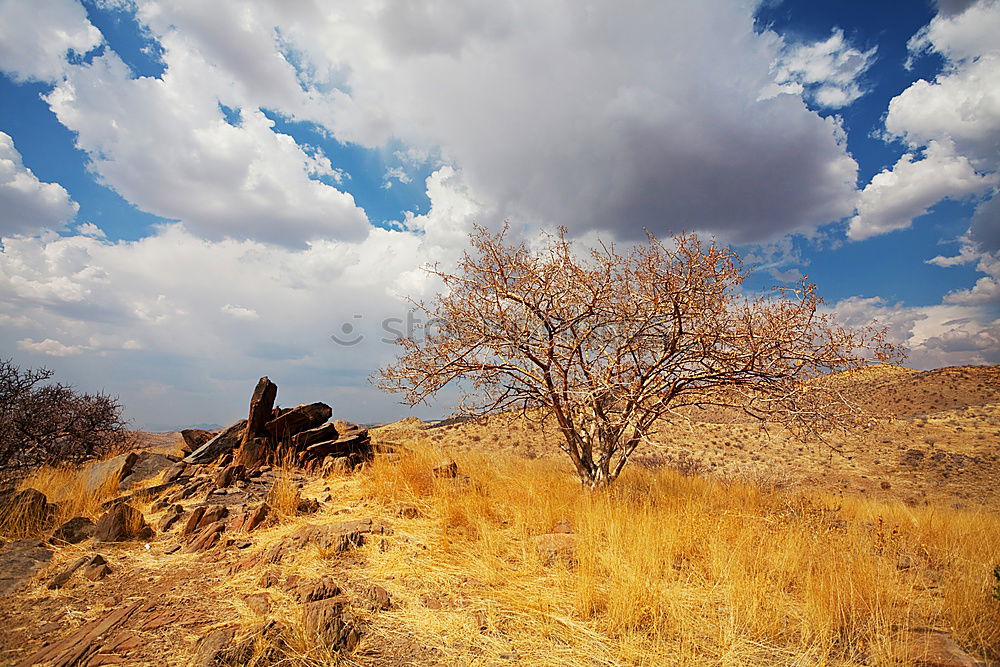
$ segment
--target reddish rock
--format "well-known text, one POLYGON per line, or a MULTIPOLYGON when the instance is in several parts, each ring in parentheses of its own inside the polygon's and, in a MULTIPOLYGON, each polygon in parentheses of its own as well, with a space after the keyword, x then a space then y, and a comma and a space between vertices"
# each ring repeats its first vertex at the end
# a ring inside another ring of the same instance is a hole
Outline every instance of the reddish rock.
POLYGON ((265 616, 270 612, 271 607, 270 596, 266 593, 262 592, 247 596, 245 600, 246 604, 255 612, 260 615, 265 616))
POLYGON ((142 514, 136 509, 125 503, 120 503, 115 505, 99 518, 94 533, 94 542, 116 542, 140 539, 147 539, 153 536, 153 531, 146 523, 142 514))
POLYGON ((216 488, 226 488, 230 486, 236 481, 245 479, 245 465, 229 465, 218 473, 215 479, 215 484, 216 488))
POLYGON ((190 539, 187 545, 180 553, 194 553, 207 550, 214 546, 218 541, 225 528, 224 522, 218 521, 203 528, 190 539))
POLYGON ((273 419, 272 415, 278 387, 265 376, 259 379, 251 398, 246 429, 243 442, 244 444, 254 437, 263 437, 267 435, 265 425, 273 419))
POLYGON ((328 423, 321 426, 303 431, 293 436, 292 441, 296 448, 301 450, 315 443, 336 440, 340 434, 333 423, 328 423))
POLYGON ((185 525, 182 535, 186 536, 204 528, 209 525, 219 522, 227 516, 228 510, 225 506, 219 505, 214 505, 208 506, 202 505, 195 508, 185 525))
POLYGON ((324 403, 318 402, 310 404, 300 405, 283 414, 279 417, 268 422, 264 427, 271 436, 280 441, 290 441, 293 436, 303 431, 319 426, 328 420, 332 415, 332 409, 324 403))
POLYGON ((303 629, 307 637, 316 644, 324 646, 336 651, 350 651, 354 649, 360 640, 361 635, 360 631, 346 609, 346 601, 342 598, 331 598, 307 603, 303 609, 303 629))
POLYGON ((961 649, 947 633, 931 630, 916 630, 910 632, 907 650, 912 665, 919 667, 986 667, 986 663, 975 658, 961 649))
POLYGON ((180 432, 184 442, 183 449, 187 455, 196 450, 215 436, 211 431, 199 429, 185 429, 180 432))
POLYGON ((182 516, 184 511, 181 505, 173 505, 166 513, 161 520, 158 526, 159 532, 167 532, 182 516))
POLYGON ((104 557, 99 554, 95 554, 85 563, 81 572, 84 577, 92 581, 97 581, 102 579, 112 572, 104 557))
POLYGON ((19 665, 47 664, 56 667, 69 667, 75 665, 94 665, 99 653, 114 649, 123 650, 119 644, 120 636, 117 632, 144 606, 145 602, 137 602, 127 606, 113 610, 104 616, 84 624, 62 640, 44 646, 36 652, 22 660, 19 665))
POLYGON ((84 556, 75 561, 51 578, 47 585, 47 589, 58 589, 65 585, 69 580, 74 572, 87 563, 91 558, 84 556))
POLYGON ((92 537, 95 531, 95 524, 90 518, 81 516, 70 519, 57 528, 50 539, 50 542, 54 544, 77 544, 92 537))
POLYGON ((47 501, 47 497, 37 489, 28 488, 0 496, 0 523, 13 532, 23 535, 37 534, 39 530, 50 526, 57 510, 55 505, 47 501))
POLYGON ((248 512, 245 517, 240 529, 246 532, 250 532, 262 524, 267 517, 270 511, 270 506, 266 503, 261 503, 258 507, 248 512))
POLYGON ((458 467, 456 461, 448 461, 438 466, 434 467, 432 471, 435 477, 444 478, 455 478, 458 474, 458 467))
POLYGON ((241 444, 247 420, 241 420, 225 429, 201 446, 185 458, 184 462, 190 464, 200 464, 213 462, 230 453, 241 444))

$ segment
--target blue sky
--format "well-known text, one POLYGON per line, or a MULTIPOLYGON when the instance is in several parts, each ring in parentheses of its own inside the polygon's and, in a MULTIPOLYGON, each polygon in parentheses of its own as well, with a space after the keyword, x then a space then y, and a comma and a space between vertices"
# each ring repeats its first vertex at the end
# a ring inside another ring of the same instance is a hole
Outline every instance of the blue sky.
MULTIPOLYGON (((398 418, 410 412, 369 385, 367 375, 394 355, 387 332, 405 326, 407 296, 419 298, 435 290, 420 266, 455 260, 473 223, 496 225, 506 218, 527 237, 561 223, 584 243, 599 237, 629 244, 647 228, 662 235, 685 227, 737 246, 755 272, 747 288, 760 291, 807 274, 845 323, 885 322, 917 368, 1000 360, 1000 67, 1000 5, 997 1, 656 3, 628 6, 612 2, 308 2, 287 6, 258 1, 205 3, 192 0, 0 0, 0 353, 26 365, 47 367, 84 389, 104 388, 120 395, 136 425, 154 429, 237 418, 257 377, 265 373, 278 383, 280 403, 327 400, 341 417, 365 422, 398 418)), ((442 396, 439 403, 414 412, 424 417, 444 415, 455 396, 442 396)))

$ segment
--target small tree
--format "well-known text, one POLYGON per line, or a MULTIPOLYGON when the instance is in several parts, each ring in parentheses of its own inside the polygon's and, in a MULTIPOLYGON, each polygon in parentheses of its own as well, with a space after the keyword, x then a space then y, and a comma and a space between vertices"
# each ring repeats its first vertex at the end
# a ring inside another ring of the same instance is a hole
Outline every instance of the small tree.
POLYGON ((604 244, 581 256, 575 253, 564 229, 548 237, 540 250, 506 242, 507 227, 495 235, 478 226, 455 274, 432 268, 447 290, 429 302, 416 303, 417 310, 439 324, 421 340, 399 339, 403 352, 397 362, 379 371, 379 387, 404 393, 407 404, 421 403, 449 384, 464 378, 472 383, 459 411, 472 415, 518 410, 554 419, 562 435, 561 448, 568 454, 585 487, 603 487, 617 478, 638 446, 648 440, 658 420, 684 405, 717 405, 735 407, 760 420, 775 420, 808 430, 856 419, 858 412, 837 392, 811 380, 825 373, 898 358, 898 352, 886 342, 884 328, 844 329, 820 311, 815 286, 805 282, 768 297, 747 298, 738 291, 746 276, 735 253, 714 243, 704 245, 693 233, 675 236, 670 247, 652 236, 624 253, 604 244))
POLYGON ((21 369, 9 360, 0 360, 0 486, 9 483, 30 469, 46 464, 77 463, 111 453, 127 442, 128 434, 122 415, 123 408, 114 397, 104 394, 79 393, 70 386, 47 382, 54 374, 48 369, 21 369))

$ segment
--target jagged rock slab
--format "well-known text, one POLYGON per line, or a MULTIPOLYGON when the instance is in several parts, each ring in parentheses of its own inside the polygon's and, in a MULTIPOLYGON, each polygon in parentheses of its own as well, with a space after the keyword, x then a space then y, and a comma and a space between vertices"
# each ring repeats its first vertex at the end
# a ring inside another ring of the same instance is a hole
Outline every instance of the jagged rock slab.
POLYGON ((300 432, 318 427, 331 418, 333 409, 327 404, 320 402, 300 405, 282 414, 278 417, 268 422, 265 426, 268 433, 278 440, 289 439, 300 432))
POLYGON ((84 625, 64 639, 44 647, 18 663, 16 667, 25 667, 42 663, 56 667, 68 667, 87 664, 90 658, 98 653, 112 653, 114 648, 121 650, 121 635, 112 633, 120 628, 147 603, 137 602, 117 609, 102 617, 84 625))
POLYGON ((247 421, 242 420, 228 427, 182 460, 187 464, 209 463, 240 446, 247 421))
POLYGON ((138 483, 154 477, 163 471, 174 466, 179 461, 176 457, 150 452, 141 452, 132 466, 128 475, 120 480, 119 485, 120 489, 128 489, 138 483))
POLYGON ((321 426, 303 431, 293 436, 292 441, 297 449, 302 449, 319 442, 332 441, 337 440, 340 435, 334 423, 328 423, 321 426))
POLYGON ((139 455, 135 452, 128 453, 119 455, 106 460, 92 464, 88 467, 84 479, 84 484, 88 493, 94 493, 107 484, 118 484, 131 473, 133 466, 139 460, 139 455))

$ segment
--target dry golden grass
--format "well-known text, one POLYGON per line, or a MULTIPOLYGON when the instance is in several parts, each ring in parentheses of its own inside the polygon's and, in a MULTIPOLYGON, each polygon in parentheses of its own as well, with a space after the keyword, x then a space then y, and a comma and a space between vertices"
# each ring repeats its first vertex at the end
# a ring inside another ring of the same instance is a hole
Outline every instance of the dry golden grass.
POLYGON ((0 518, 0 537, 15 538, 37 536, 49 528, 76 516, 86 516, 94 520, 100 516, 102 503, 118 494, 117 480, 108 480, 94 489, 88 488, 85 475, 77 467, 52 467, 46 466, 35 471, 20 481, 18 485, 19 490, 31 488, 42 492, 50 503, 54 503, 58 509, 45 525, 35 516, 29 516, 22 512, 16 512, 10 515, 0 518))
MULTIPOLYGON (((1000 562, 1000 518, 986 513, 784 493, 763 487, 682 477, 672 471, 632 470, 606 493, 583 492, 568 471, 545 462, 467 453, 458 460, 470 483, 436 478, 429 471, 444 455, 425 442, 416 444, 397 462, 377 461, 362 474, 358 488, 340 490, 389 520, 402 504, 415 504, 424 516, 413 519, 392 518, 402 539, 390 539, 388 549, 367 549, 365 564, 352 568, 350 576, 384 585, 396 600, 396 609, 375 616, 359 656, 403 635, 439 648, 446 664, 488 663, 512 651, 532 665, 655 664, 904 664, 906 630, 923 627, 945 628, 966 648, 995 656, 1000 636, 1000 604, 990 596, 993 566, 1000 562), (533 550, 531 536, 549 532, 555 520, 570 519, 580 539, 575 563, 547 563, 533 550), (440 601, 442 609, 427 608, 428 596, 440 601)), ((297 562, 306 571, 323 570, 321 554, 297 562)))

